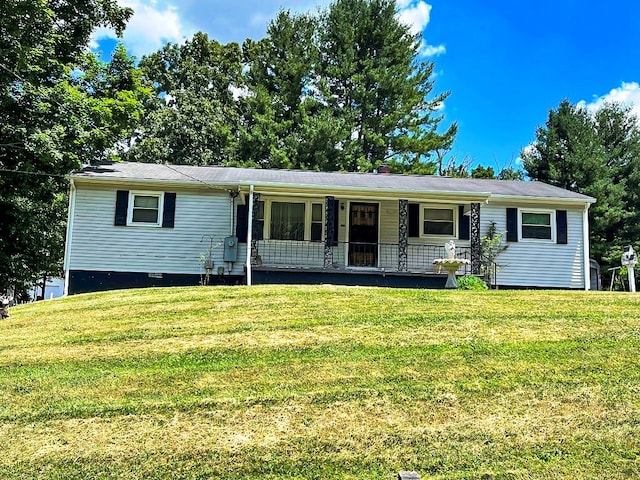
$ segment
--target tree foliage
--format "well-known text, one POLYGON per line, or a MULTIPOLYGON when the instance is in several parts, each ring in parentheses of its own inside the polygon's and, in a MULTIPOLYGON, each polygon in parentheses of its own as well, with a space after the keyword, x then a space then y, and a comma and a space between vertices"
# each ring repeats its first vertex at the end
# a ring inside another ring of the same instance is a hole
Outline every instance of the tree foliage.
POLYGON ((522 169, 513 167, 511 164, 502 168, 498 174, 497 179, 501 180, 524 181, 525 179, 525 174, 522 169))
POLYGON ((637 118, 633 115, 629 107, 614 103, 605 104, 593 114, 580 105, 573 105, 565 99, 556 110, 550 110, 546 124, 537 129, 535 143, 522 152, 525 170, 530 178, 595 197, 598 201, 590 208, 591 244, 592 257, 605 266, 619 266, 619 252, 622 245, 634 244, 637 248, 640 217, 640 131, 637 118))
POLYGON ((488 286, 495 286, 497 273, 500 267, 497 261, 499 255, 508 248, 508 244, 504 243, 506 232, 498 232, 496 223, 492 221, 489 225, 486 235, 481 238, 480 247, 481 272, 488 286))
POLYGON ((457 131, 455 123, 441 135, 437 130, 443 116, 437 114, 449 92, 429 98, 433 90, 433 63, 419 57, 420 37, 411 35, 408 27, 400 22, 396 15, 396 3, 392 0, 336 0, 322 16, 320 35, 320 48, 322 56, 321 71, 326 101, 341 122, 340 167, 346 170, 370 170, 389 159, 411 171, 421 166, 436 149, 450 147, 457 131))
POLYGON ((316 88, 317 72, 320 53, 315 40, 319 21, 311 15, 294 15, 287 11, 281 11, 268 27, 267 37, 257 42, 248 39, 243 46, 244 60, 247 66, 244 78, 247 95, 242 98, 244 120, 241 134, 239 158, 246 162, 251 162, 265 168, 292 168, 326 170, 336 170, 337 144, 339 140, 336 135, 338 122, 332 116, 320 99, 316 88))
POLYGON ((487 167, 481 166, 483 165, 479 165, 471 170, 471 178, 495 179, 496 175, 494 170, 492 166, 487 167))
POLYGON ((223 45, 202 33, 198 33, 182 45, 167 44, 159 51, 144 57, 140 63, 144 78, 155 87, 156 98, 147 104, 147 111, 136 133, 134 144, 126 159, 135 161, 200 165, 232 163, 235 159, 239 124, 239 112, 234 96, 234 88, 239 88, 242 65, 240 47, 234 43, 223 45))
POLYGON ((96 26, 109 26, 121 32, 131 13, 130 9, 120 8, 115 0, 91 0, 46 2, 38 0, 7 0, 0 13, 0 138, 0 277, 0 292, 16 284, 19 288, 50 273, 59 273, 63 254, 62 241, 66 216, 65 197, 68 185, 64 175, 80 166, 82 159, 101 154, 118 136, 129 136, 122 131, 106 133, 116 121, 114 116, 129 108, 127 99, 120 99, 109 105, 95 98, 96 85, 83 89, 80 72, 75 68, 90 62, 85 50, 91 33, 96 26))
POLYGON ((440 134, 439 129, 442 117, 438 112, 449 93, 433 95, 433 63, 421 59, 419 54, 420 38, 411 34, 408 27, 398 20, 395 0, 337 0, 319 15, 296 15, 283 10, 269 24, 266 37, 260 41, 246 40, 241 51, 236 44, 221 45, 200 33, 182 45, 167 45, 162 50, 144 58, 141 63, 145 78, 155 85, 158 98, 144 120, 129 158, 143 161, 203 164, 239 164, 273 168, 292 168, 322 170, 370 171, 385 162, 396 172, 434 173, 430 156, 436 149, 451 146, 457 130, 455 123, 440 134))

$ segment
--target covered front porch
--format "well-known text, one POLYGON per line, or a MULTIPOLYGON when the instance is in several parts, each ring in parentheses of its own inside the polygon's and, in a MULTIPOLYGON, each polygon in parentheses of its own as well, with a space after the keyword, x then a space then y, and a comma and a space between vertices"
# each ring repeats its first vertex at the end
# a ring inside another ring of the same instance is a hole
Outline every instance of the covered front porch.
MULTIPOLYGON (((444 245, 410 244, 406 246, 406 252, 401 252, 400 244, 353 242, 337 242, 326 249, 324 245, 318 242, 271 240, 261 240, 256 242, 256 256, 253 264, 254 270, 283 269, 327 270, 335 272, 342 270, 359 272, 366 271, 384 273, 433 274, 437 273, 433 263, 435 259, 447 257, 444 245), (406 264, 401 260, 406 259, 406 264)), ((456 257, 471 260, 471 246, 456 247, 456 257)), ((459 274, 471 274, 471 266, 461 267, 459 274)))
POLYGON ((443 198, 402 199, 394 198, 369 198, 326 195, 322 197, 294 197, 253 192, 247 202, 248 247, 247 258, 247 283, 328 283, 368 285, 443 287, 447 274, 436 271, 433 260, 446 258, 445 243, 453 239, 456 244, 456 257, 470 261, 458 269, 457 275, 478 274, 480 270, 480 202, 472 202, 467 199, 443 198))

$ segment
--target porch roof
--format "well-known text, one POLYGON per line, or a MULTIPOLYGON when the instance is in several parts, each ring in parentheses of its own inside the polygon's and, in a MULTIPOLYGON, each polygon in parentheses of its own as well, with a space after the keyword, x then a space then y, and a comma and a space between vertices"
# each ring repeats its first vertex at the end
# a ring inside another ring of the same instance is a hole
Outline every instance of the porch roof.
POLYGON ((210 166, 193 166, 122 162, 88 167, 73 173, 71 178, 113 183, 185 184, 215 186, 231 188, 253 185, 257 187, 279 189, 311 190, 336 193, 341 191, 390 193, 403 194, 407 196, 428 195, 474 196, 479 198, 500 197, 507 199, 545 199, 584 203, 594 203, 594 198, 536 181, 511 181, 417 175, 402 175, 367 173, 327 172, 243 168, 210 166))

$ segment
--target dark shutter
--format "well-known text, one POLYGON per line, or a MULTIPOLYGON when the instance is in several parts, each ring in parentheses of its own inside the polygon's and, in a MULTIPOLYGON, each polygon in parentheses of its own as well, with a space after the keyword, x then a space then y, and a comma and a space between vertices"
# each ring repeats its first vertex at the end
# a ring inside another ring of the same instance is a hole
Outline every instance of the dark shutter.
POLYGON ((114 222, 114 226, 126 226, 128 209, 129 191, 118 190, 116 196, 115 215, 114 222))
POLYGON ((567 210, 556 210, 556 220, 557 244, 568 244, 568 235, 567 214, 567 210))
POLYGON ((507 242, 518 242, 518 208, 507 208, 506 211, 507 238, 507 242))
POLYGON ((330 196, 326 198, 325 206, 326 205, 325 219, 326 239, 327 246, 337 246, 338 244, 339 211, 339 201, 330 196))
POLYGON ((175 211, 176 201, 176 193, 165 192, 164 195, 163 211, 163 215, 162 228, 174 228, 175 211))
POLYGON ((334 203, 333 207, 334 213, 332 229, 333 227, 333 242, 332 246, 337 246, 338 244, 339 218, 339 208, 340 202, 336 200, 334 203))
POLYGON ((238 242, 245 243, 247 242, 248 230, 248 206, 246 203, 243 205, 241 204, 237 205, 236 218, 236 237, 238 238, 238 242))
POLYGON ((464 214, 464 206, 458 206, 458 238, 461 240, 470 240, 470 216, 464 214))
POLYGON ((419 204, 408 204, 408 219, 409 223, 408 228, 408 237, 420 237, 419 212, 419 204))

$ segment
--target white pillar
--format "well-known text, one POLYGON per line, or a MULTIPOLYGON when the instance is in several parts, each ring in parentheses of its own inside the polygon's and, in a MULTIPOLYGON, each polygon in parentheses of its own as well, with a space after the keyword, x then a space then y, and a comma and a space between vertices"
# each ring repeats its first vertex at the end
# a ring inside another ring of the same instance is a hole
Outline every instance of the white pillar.
POLYGON ((247 285, 250 286, 252 285, 251 254, 252 236, 253 214, 253 207, 254 199, 253 201, 254 186, 250 185, 248 212, 247 218, 248 216, 247 244, 246 261, 247 281, 247 285))
POLYGON ((627 266, 628 276, 629 286, 630 292, 635 293, 636 291, 635 274, 634 270, 634 266, 635 265, 631 264, 627 266))

